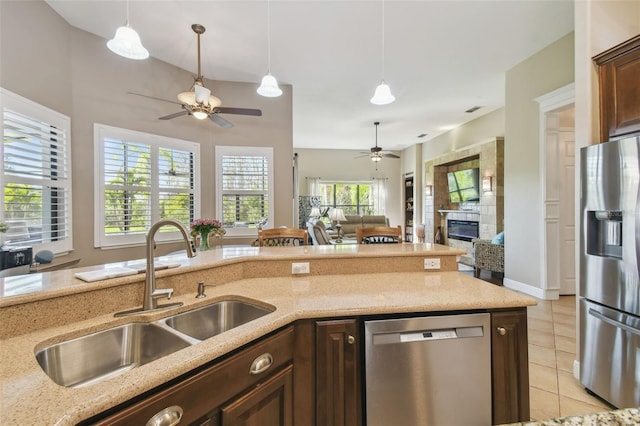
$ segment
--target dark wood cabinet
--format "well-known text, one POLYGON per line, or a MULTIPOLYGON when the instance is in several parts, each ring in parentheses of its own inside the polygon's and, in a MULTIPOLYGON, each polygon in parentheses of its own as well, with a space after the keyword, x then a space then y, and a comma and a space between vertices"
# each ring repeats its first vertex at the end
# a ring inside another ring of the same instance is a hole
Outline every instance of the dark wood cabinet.
POLYGON ((492 312, 491 316, 492 364, 492 412, 493 424, 499 424, 526 421, 530 420, 528 358, 527 317, 526 307, 505 311, 492 312))
POLYGON ((222 409, 222 426, 249 426, 253 425, 270 426, 293 426, 293 366, 290 365, 283 370, 273 375, 268 379, 245 394, 239 397, 222 409))
POLYGON ((358 321, 354 319, 345 319, 341 320, 321 321, 316 322, 316 425, 348 426, 361 424, 361 390, 359 354, 360 340, 358 321))
MULTIPOLYGON (((363 423, 363 375, 361 318, 343 318, 322 320, 312 319, 299 320, 293 325, 243 348, 222 360, 203 367, 150 393, 86 421, 81 424, 118 425, 143 424, 163 410, 182 410, 181 424, 205 426, 224 425, 311 426, 315 425, 358 426, 363 423), (259 374, 250 374, 250 368, 256 360, 264 361, 265 357, 270 359, 269 367, 259 374)), ((498 424, 529 420, 529 393, 526 307, 491 311, 492 371, 492 406, 493 423, 498 424)))
POLYGON ((637 36, 594 57, 594 61, 598 66, 600 94, 600 141, 604 142, 614 138, 640 131, 640 35, 637 36))
POLYGON ((160 389, 152 395, 106 413, 98 419, 92 419, 82 424, 119 425, 146 424, 151 418, 165 410, 171 412, 182 411, 181 424, 209 425, 246 424, 259 416, 261 425, 291 425, 293 412, 292 369, 294 334, 293 325, 272 336, 266 338, 241 350, 233 355, 178 382, 160 389), (251 373, 250 369, 256 360, 260 360, 265 368, 260 372, 251 373))

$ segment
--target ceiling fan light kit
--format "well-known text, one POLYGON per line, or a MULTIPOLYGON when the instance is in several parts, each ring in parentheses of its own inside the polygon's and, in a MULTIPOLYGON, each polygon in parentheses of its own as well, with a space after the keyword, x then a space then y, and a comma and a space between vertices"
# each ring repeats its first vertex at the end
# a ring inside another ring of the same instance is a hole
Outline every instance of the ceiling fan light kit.
POLYGON ((268 71, 266 75, 262 78, 261 85, 258 87, 257 92, 260 95, 264 97, 278 97, 282 95, 282 91, 279 87, 276 78, 272 76, 270 68, 270 2, 271 1, 267 0, 267 22, 268 66, 268 71))
POLYGON ((129 26, 129 4, 127 0, 126 5, 126 20, 125 25, 118 28, 113 38, 107 42, 107 47, 113 52, 128 59, 141 60, 145 59, 149 57, 149 52, 142 44, 138 33, 129 26))

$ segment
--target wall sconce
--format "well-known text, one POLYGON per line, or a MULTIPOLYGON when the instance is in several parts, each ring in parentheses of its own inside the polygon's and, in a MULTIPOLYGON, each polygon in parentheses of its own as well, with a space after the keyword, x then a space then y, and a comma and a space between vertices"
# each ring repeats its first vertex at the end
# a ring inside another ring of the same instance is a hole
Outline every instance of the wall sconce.
POLYGON ((482 178, 482 188, 483 192, 491 192, 492 190, 492 176, 486 176, 482 178))
POLYGON ((425 187, 425 195, 428 196, 432 196, 433 194, 433 189, 432 185, 427 184, 425 187))

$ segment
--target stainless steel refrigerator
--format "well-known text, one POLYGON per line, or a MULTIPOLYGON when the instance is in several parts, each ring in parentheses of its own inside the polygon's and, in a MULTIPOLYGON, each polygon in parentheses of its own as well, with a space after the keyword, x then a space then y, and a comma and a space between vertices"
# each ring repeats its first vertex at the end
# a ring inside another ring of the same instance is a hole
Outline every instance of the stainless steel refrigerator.
POLYGON ((640 406, 640 277, 640 135, 582 148, 581 153, 581 214, 580 261, 580 381, 586 388, 618 408, 640 406))

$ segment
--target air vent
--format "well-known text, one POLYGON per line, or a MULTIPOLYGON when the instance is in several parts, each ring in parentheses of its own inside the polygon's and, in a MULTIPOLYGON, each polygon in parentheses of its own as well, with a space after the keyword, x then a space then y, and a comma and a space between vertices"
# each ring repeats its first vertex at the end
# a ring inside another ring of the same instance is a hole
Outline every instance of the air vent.
POLYGON ((467 113, 472 113, 480 109, 481 108, 483 107, 480 106, 475 106, 465 111, 467 113))

